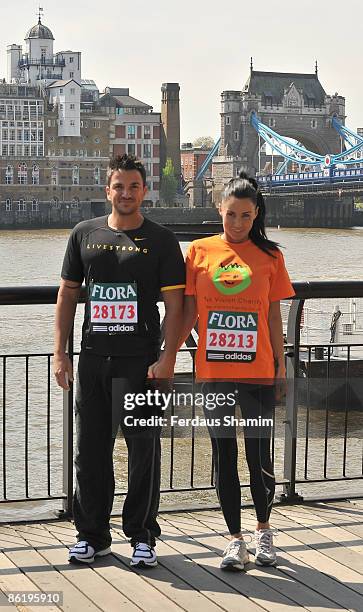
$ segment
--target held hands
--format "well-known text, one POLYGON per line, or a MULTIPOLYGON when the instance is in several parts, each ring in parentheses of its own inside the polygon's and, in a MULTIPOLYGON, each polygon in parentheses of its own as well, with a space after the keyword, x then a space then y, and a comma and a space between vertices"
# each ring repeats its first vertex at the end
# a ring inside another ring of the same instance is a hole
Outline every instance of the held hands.
POLYGON ((176 358, 175 355, 170 356, 163 352, 160 356, 158 360, 149 366, 148 370, 147 379, 167 379, 169 380, 173 378, 174 372, 175 362, 176 358))
POLYGON ((60 353, 54 355, 53 364, 53 371, 58 385, 65 390, 69 391, 69 381, 73 382, 73 370, 71 361, 66 353, 60 353))
POLYGON ((280 402, 285 396, 287 391, 286 374, 286 370, 284 364, 283 366, 277 365, 276 369, 275 378, 275 396, 276 402, 280 402))

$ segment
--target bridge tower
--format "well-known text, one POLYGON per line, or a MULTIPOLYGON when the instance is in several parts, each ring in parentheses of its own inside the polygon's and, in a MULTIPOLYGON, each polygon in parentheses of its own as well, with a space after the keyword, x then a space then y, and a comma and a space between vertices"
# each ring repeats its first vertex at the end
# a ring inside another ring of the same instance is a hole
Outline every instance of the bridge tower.
MULTIPOLYGON (((253 173, 257 173, 259 166, 259 138, 251 123, 251 113, 255 111, 261 121, 283 136, 294 138, 309 150, 322 154, 341 152, 341 138, 332 125, 332 119, 335 115, 344 125, 345 119, 345 98, 337 94, 327 95, 319 79, 317 64, 314 73, 308 74, 254 71, 251 57, 250 74, 242 91, 224 91, 221 95, 221 142, 218 155, 213 161, 212 174, 214 181, 214 200, 218 197, 226 182, 235 175, 239 166, 245 166, 253 173)), ((267 161, 264 157, 260 165, 262 170, 267 161)))

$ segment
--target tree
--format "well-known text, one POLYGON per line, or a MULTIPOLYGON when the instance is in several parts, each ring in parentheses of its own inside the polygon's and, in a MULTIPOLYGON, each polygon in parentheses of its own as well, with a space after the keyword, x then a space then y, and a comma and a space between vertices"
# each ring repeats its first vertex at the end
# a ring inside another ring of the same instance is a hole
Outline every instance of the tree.
POLYGON ((171 158, 167 158, 166 164, 164 168, 162 173, 161 186, 160 193, 161 197, 165 204, 170 205, 174 205, 176 195, 178 186, 178 181, 175 175, 174 167, 171 158))
POLYGON ((213 138, 209 136, 200 136, 202 137, 198 137, 193 143, 193 147, 201 147, 205 149, 212 149, 215 143, 213 138))

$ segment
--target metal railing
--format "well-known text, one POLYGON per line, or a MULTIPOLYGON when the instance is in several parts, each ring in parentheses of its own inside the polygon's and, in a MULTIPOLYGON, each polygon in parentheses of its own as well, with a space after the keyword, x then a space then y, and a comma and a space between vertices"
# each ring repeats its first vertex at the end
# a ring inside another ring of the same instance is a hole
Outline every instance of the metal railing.
MULTIPOLYGON (((358 431, 358 442, 351 451, 350 420, 353 414, 355 425, 363 418, 363 393, 352 392, 352 381, 360 385, 363 380, 363 359, 356 358, 355 350, 363 350, 363 343, 301 344, 301 317, 305 301, 309 299, 330 298, 363 297, 363 282, 336 281, 332 282, 294 282, 296 294, 290 305, 287 326, 286 351, 288 383, 285 408, 282 416, 281 443, 278 450, 276 444, 278 439, 276 431, 273 446, 274 460, 279 459, 282 466, 281 475, 276 481, 284 490, 282 498, 290 502, 300 498, 297 486, 328 482, 356 481, 363 479, 363 467, 361 441, 363 426, 358 431), (309 464, 313 442, 312 417, 316 418, 319 414, 319 441, 324 453, 316 472, 312 476, 309 464), (330 447, 335 439, 330 430, 332 415, 339 420, 339 444, 343 446, 338 461, 335 455, 333 475, 330 469, 330 447), (346 357, 336 359, 333 349, 346 347, 346 357), (356 466, 354 473, 347 469, 353 454, 356 466)), ((2 443, 0 458, 1 464, 0 502, 62 500, 64 511, 71 512, 73 489, 73 384, 68 392, 63 392, 63 407, 59 395, 55 406, 52 395, 56 386, 51 373, 52 353, 9 353, 0 354, 1 397, 2 413, 0 438, 2 443), (33 495, 29 483, 34 476, 30 467, 29 456, 32 439, 30 428, 30 393, 31 369, 39 360, 43 363, 40 378, 45 384, 42 395, 38 400, 44 408, 45 432, 42 449, 45 474, 45 486, 33 495), (14 383, 19 391, 16 401, 23 404, 23 423, 16 424, 11 420, 12 408, 9 404, 9 377, 14 371, 15 360, 22 363, 22 373, 14 383), (8 494, 11 466, 8 452, 15 438, 18 452, 17 471, 23 460, 22 494, 8 494), (54 493, 54 433, 60 423, 62 427, 61 443, 62 458, 57 467, 62 473, 62 484, 54 493), (55 414, 58 419, 58 425, 51 427, 55 414)), ((162 489, 162 493, 175 493, 213 489, 213 467, 203 466, 203 474, 212 474, 207 482, 198 484, 196 476, 198 466, 196 430, 192 426, 187 456, 189 479, 187 486, 175 484, 179 477, 176 466, 179 457, 176 453, 177 440, 171 427, 168 455, 169 465, 168 485, 162 489)), ((52 304, 56 302, 58 287, 0 287, 0 306, 24 306, 52 304)), ((182 376, 194 391, 194 361, 195 343, 190 338, 187 347, 180 352, 191 354, 192 369, 182 376)), ((72 362, 78 353, 74 351, 73 329, 69 340, 68 351, 72 362)), ((79 302, 85 302, 86 293, 83 288, 79 302)), ((191 405, 191 416, 195 416, 196 407, 191 405)), ((126 491, 117 491, 115 495, 124 495, 126 491)), ((242 487, 248 487, 248 482, 243 482, 242 487)))

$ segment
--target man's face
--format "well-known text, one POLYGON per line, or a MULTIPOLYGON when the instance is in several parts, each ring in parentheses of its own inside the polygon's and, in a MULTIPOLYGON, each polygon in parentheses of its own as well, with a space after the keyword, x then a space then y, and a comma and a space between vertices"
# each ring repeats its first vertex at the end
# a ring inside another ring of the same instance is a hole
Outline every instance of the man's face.
POLYGON ((113 211, 115 211, 120 215, 131 215, 137 213, 140 207, 147 191, 147 186, 144 187, 142 177, 138 170, 114 170, 110 180, 110 185, 106 187, 107 199, 111 202, 113 211))

